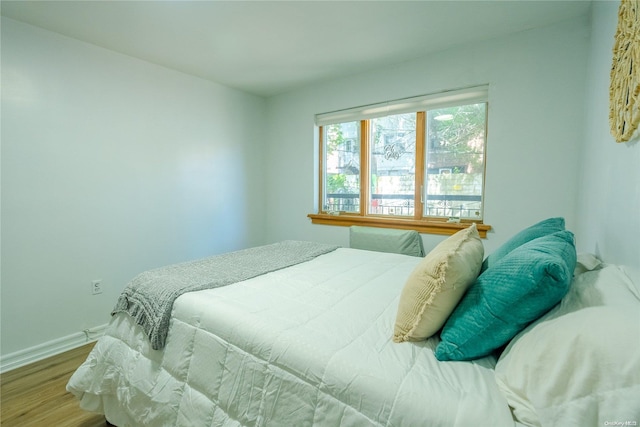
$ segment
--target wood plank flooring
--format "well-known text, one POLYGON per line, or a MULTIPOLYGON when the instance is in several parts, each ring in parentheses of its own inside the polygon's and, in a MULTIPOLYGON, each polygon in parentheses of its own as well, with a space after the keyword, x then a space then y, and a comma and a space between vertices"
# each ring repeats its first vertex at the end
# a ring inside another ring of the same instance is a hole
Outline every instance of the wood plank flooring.
POLYGON ((0 376, 0 425, 8 427, 14 426, 27 427, 55 426, 60 427, 104 427, 108 425, 103 415, 87 412, 80 409, 77 399, 66 391, 65 387, 70 377, 75 370, 86 358, 95 343, 91 343, 86 345, 52 357, 5 373, 0 376))

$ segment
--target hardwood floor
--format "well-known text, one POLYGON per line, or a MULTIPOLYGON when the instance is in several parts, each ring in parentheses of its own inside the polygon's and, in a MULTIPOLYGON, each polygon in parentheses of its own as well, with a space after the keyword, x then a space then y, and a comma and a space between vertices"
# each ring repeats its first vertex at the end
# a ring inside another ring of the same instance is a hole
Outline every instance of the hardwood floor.
POLYGON ((95 343, 91 343, 61 354, 5 373, 0 376, 0 425, 8 427, 12 426, 29 427, 53 426, 60 427, 103 427, 108 426, 103 415, 83 411, 79 407, 77 399, 65 390, 65 386, 73 372, 84 361, 95 343))

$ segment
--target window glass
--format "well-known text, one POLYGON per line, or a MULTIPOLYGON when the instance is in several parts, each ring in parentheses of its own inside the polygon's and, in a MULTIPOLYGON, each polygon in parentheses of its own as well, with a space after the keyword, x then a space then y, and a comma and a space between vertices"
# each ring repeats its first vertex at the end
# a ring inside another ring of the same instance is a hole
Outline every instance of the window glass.
POLYGON ((424 216, 449 217, 457 217, 477 220, 482 219, 484 172, 484 158, 486 123, 486 102, 469 105, 437 109, 428 111, 426 123, 427 128, 425 157, 425 187, 424 216))
POLYGON ((416 140, 416 113, 408 113, 377 118, 370 121, 370 139, 369 174, 370 190, 368 212, 374 215, 387 215, 414 216, 416 140))
POLYGON ((323 209, 328 212, 340 212, 359 213, 360 207, 360 121, 355 121, 324 126, 323 139, 324 156, 323 209))

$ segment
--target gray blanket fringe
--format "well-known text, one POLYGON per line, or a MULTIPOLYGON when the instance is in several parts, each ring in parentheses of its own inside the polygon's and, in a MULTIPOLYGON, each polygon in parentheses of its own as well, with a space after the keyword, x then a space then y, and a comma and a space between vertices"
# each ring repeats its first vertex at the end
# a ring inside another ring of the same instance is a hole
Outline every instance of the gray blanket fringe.
POLYGON ((285 241, 279 243, 251 248, 219 255, 199 260, 172 265, 144 272, 133 279, 122 292, 111 314, 126 312, 141 326, 150 340, 153 349, 160 349, 164 347, 174 300, 184 293, 225 286, 310 260, 318 256, 336 250, 338 246, 299 241, 285 241))

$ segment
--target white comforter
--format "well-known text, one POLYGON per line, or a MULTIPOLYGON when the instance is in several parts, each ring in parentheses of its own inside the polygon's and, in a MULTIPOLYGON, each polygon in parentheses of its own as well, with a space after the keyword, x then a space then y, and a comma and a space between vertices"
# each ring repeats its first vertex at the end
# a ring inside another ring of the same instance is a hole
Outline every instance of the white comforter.
POLYGON ((351 249, 339 249, 311 261, 222 288, 184 294, 175 304, 165 350, 152 350, 147 338, 125 313, 117 315, 86 361, 71 378, 67 389, 80 398, 83 409, 105 413, 109 421, 119 426, 362 426, 514 426, 506 400, 494 381, 495 358, 489 357, 473 362, 438 362, 433 355, 437 337, 424 342, 395 344, 391 340, 399 296, 405 280, 421 258, 351 249))

